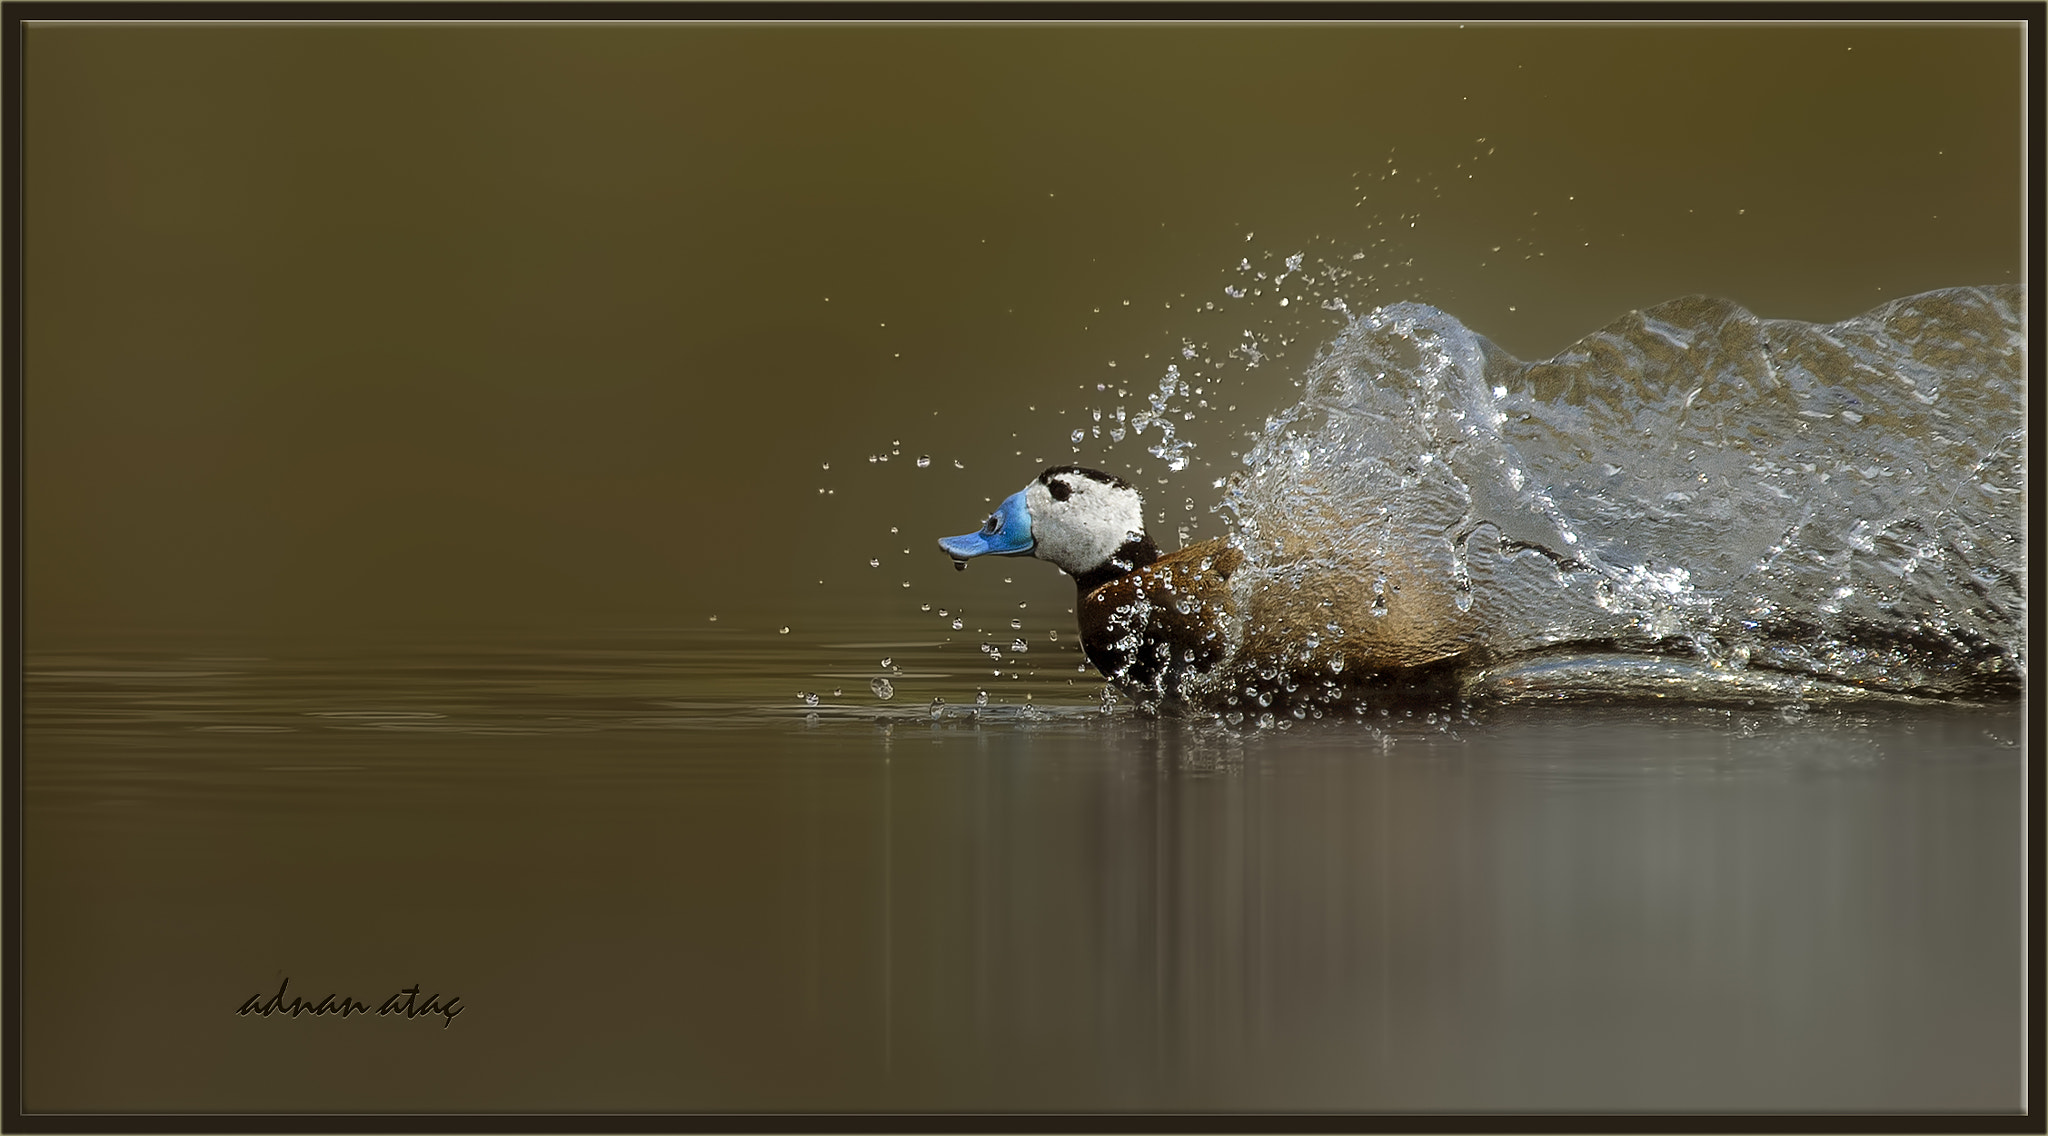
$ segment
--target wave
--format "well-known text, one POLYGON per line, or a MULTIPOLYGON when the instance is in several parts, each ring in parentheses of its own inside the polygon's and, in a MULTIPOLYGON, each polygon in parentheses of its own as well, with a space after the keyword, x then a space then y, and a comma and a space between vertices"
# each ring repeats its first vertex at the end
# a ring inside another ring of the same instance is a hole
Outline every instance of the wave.
POLYGON ((2025 680, 2024 288, 2003 286, 1929 291, 1833 325, 1764 319, 1726 300, 1691 296, 1632 313, 1544 362, 1521 362, 1435 307, 1402 302, 1353 319, 1310 367, 1301 403, 1266 424, 1221 504, 1248 559, 1232 582, 1240 617, 1232 663, 1214 675, 1205 700, 1226 710, 1250 710, 1261 695, 1311 693, 1336 701, 1362 688, 1449 681, 1475 697, 1528 697, 1533 689, 1640 694, 1646 676, 1660 696, 1755 699, 1847 693, 1972 700, 2016 696, 2025 680))

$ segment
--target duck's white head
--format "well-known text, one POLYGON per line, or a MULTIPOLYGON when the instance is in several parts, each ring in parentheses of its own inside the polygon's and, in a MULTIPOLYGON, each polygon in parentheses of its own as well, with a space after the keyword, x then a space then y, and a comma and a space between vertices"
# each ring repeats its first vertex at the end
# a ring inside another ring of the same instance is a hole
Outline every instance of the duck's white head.
POLYGON ((1003 502, 978 532, 938 540, 940 547, 963 569, 966 560, 983 555, 1031 555, 1049 561, 1079 580, 1128 572, 1158 559, 1158 551, 1144 531, 1142 497, 1132 485, 1113 475, 1079 466, 1054 466, 1003 502))

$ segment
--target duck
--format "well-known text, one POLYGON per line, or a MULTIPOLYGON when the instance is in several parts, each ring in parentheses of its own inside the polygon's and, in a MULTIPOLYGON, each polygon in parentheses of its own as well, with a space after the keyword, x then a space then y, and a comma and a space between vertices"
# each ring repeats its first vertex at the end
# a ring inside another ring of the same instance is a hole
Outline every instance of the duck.
MULTIPOLYGON (((1075 580, 1076 612, 1084 655, 1098 671, 1149 710, 1198 703, 1224 710, 1442 699, 1457 692, 1459 674, 1483 659, 1474 619, 1456 601, 1451 585, 1426 573, 1390 567, 1380 573, 1382 592, 1370 597, 1353 581, 1315 572, 1251 571, 1239 537, 1214 538, 1164 554, 1146 530, 1142 494, 1121 476, 1078 465, 1054 465, 1002 502, 977 531, 937 540, 957 569, 982 556, 1029 556, 1048 561, 1075 580), (1373 616, 1359 613, 1377 602, 1373 616)), ((1301 563, 1300 533, 1275 550, 1283 562, 1301 563)))
POLYGON ((1074 580, 1077 590, 1076 613, 1084 655, 1093 666, 1116 685, 1151 702, 1182 702, 1196 677, 1210 672, 1230 654, 1236 607, 1228 582, 1243 563, 1243 552, 1226 537, 1198 542, 1164 554, 1144 527, 1142 494, 1122 477, 1079 465, 1054 465, 1002 502, 978 531, 937 540, 958 570, 981 556, 1029 556, 1048 561, 1074 580))
POLYGON ((1342 708, 1362 714, 1397 706, 1630 699, 1755 706, 1820 699, 1912 703, 1977 694, 1974 688, 1934 691, 1882 689, 1763 666, 1732 668, 1692 657, 1683 644, 1645 638, 1622 613, 1611 637, 1545 638, 1505 645, 1489 641, 1480 604, 1460 595, 1459 581, 1416 563, 1329 561, 1322 538, 1341 518, 1310 502, 1261 528, 1259 563, 1248 562, 1242 535, 1207 540, 1164 554, 1145 529, 1142 494, 1122 477, 1078 465, 1055 465, 1003 501, 977 531, 937 540, 958 570, 980 556, 1029 556, 1048 561, 1075 580, 1081 646, 1090 665, 1147 711, 1210 710, 1233 722, 1278 712, 1342 708))

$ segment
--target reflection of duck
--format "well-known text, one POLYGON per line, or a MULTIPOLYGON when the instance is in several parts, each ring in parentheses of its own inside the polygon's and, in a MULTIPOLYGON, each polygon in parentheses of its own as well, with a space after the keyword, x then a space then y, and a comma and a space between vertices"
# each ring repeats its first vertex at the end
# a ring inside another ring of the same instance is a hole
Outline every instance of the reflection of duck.
POLYGON ((1150 702, 1181 702, 1190 679, 1226 664, 1233 680, 1208 700, 1237 706, 1239 693, 1265 705, 1353 696, 1369 684, 1391 695, 1438 694, 1453 667, 1474 661, 1470 616, 1452 604, 1450 588, 1413 573, 1384 572, 1377 595, 1366 595, 1355 581, 1334 581, 1316 572, 1264 572, 1248 587, 1237 581, 1249 607, 1241 612, 1231 579, 1244 565, 1244 553, 1230 540, 1214 539, 1163 555, 1145 531, 1140 493, 1120 477, 1078 466, 1055 466, 1003 502, 979 531, 937 542, 963 570, 967 559, 984 555, 1031 555, 1050 561, 1075 579, 1080 597, 1076 609, 1085 655, 1105 676, 1150 702))

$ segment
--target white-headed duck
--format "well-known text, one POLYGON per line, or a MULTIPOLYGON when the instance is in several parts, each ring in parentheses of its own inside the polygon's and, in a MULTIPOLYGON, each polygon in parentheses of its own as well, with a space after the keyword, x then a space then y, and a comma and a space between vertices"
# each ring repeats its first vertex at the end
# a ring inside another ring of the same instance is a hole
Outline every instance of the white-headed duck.
MULTIPOLYGON (((1440 693, 1457 666, 1473 661, 1464 620, 1448 599, 1416 578, 1385 616, 1366 621, 1349 635, 1331 635, 1324 627, 1336 608, 1312 580, 1264 578, 1248 589, 1249 621, 1242 618, 1231 578, 1244 566, 1244 552, 1229 539, 1212 539, 1163 555, 1145 529, 1140 492, 1118 476, 1069 464, 1050 468, 999 505, 979 531, 937 541, 959 568, 980 555, 1030 555, 1049 561, 1074 578, 1078 590, 1077 617, 1085 656, 1102 674, 1149 704, 1172 704, 1194 693, 1189 683, 1222 667, 1223 682, 1210 684, 1203 701, 1213 706, 1240 704, 1240 696, 1265 705, 1353 697, 1368 689, 1395 696, 1440 693)), ((1362 606, 1357 597, 1346 597, 1345 609, 1362 606)))

